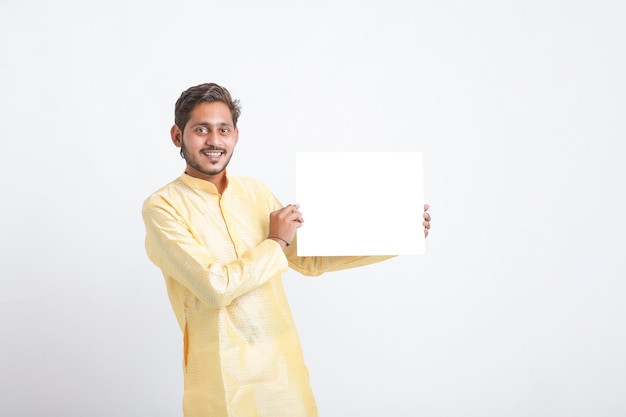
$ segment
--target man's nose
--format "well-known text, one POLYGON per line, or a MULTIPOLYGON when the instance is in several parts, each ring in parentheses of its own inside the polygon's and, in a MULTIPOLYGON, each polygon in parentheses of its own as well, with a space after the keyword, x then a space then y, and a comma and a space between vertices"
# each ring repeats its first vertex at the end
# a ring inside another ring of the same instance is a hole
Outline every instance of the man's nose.
POLYGON ((209 132, 206 136, 205 143, 209 145, 214 145, 218 143, 220 143, 220 137, 217 131, 214 130, 209 132))

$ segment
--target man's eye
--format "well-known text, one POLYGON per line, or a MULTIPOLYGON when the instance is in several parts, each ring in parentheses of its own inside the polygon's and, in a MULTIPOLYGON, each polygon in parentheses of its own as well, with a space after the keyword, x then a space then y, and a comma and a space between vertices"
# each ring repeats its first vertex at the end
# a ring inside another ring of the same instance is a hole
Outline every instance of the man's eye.
POLYGON ((229 131, 230 130, 226 128, 222 128, 221 131, 222 134, 227 134, 229 131))
POLYGON ((206 134, 208 133, 208 129, 205 127, 200 127, 196 129, 196 132, 200 134, 206 134))

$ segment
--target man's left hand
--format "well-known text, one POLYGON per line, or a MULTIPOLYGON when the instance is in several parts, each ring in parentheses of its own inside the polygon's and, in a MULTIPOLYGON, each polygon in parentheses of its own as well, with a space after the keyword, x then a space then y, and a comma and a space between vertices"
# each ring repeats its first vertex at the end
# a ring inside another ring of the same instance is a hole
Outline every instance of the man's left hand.
POLYGON ((429 213, 427 212, 430 207, 427 203, 424 206, 424 212, 423 216, 424 220, 423 224, 424 228, 424 233, 425 237, 427 237, 429 233, 431 217, 429 213))

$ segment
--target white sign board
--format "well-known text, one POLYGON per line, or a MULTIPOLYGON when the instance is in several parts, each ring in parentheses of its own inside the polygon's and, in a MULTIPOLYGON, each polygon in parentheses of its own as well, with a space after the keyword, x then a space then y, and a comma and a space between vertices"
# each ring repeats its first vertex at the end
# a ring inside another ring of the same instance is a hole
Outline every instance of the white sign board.
POLYGON ((353 256, 376 255, 406 255, 423 254, 425 250, 423 227, 423 157, 421 152, 297 152, 296 157, 296 199, 304 218, 304 224, 297 232, 297 256, 353 256))

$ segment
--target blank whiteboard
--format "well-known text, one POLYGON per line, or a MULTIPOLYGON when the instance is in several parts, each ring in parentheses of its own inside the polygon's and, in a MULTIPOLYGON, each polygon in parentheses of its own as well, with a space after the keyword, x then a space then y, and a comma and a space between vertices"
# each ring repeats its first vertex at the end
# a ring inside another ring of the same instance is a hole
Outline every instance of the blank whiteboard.
POLYGON ((297 152, 296 157, 296 199, 305 220, 303 225, 297 232, 297 256, 353 256, 376 255, 408 255, 423 254, 425 250, 423 223, 424 194, 423 189, 423 156, 421 152, 297 152))

